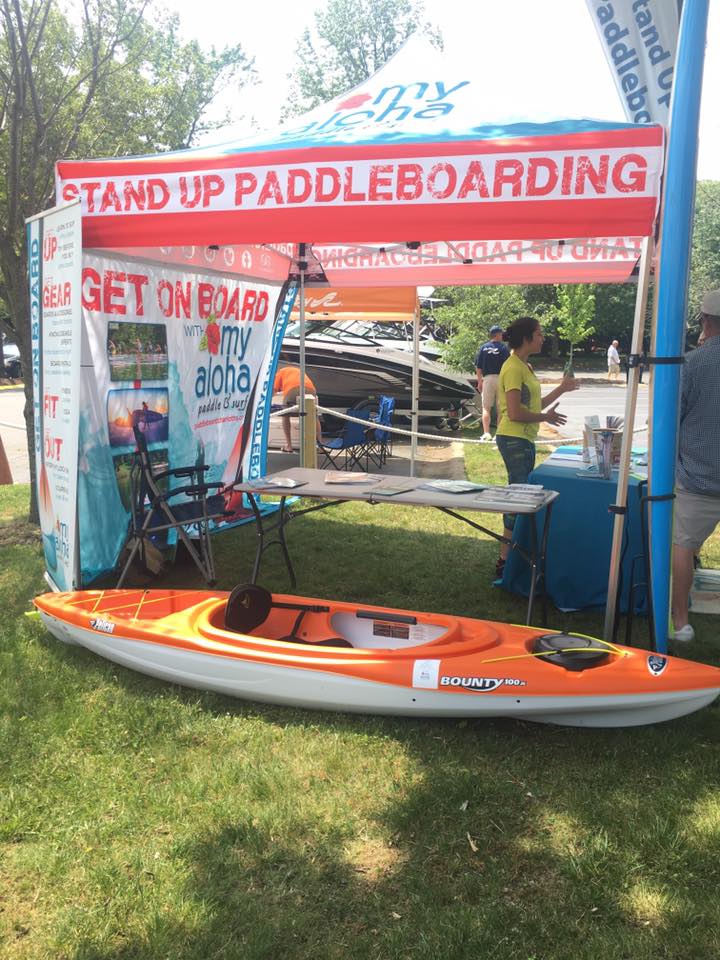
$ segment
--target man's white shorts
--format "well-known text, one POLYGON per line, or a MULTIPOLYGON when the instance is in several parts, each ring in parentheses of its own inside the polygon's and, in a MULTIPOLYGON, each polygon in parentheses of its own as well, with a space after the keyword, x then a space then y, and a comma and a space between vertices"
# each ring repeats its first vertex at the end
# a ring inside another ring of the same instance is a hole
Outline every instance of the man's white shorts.
POLYGON ((483 376, 482 396, 482 407, 486 410, 491 410, 496 401, 498 386, 499 374, 487 375, 483 376))
POLYGON ((678 546, 693 550, 697 552, 712 533, 720 521, 720 497, 703 495, 688 491, 680 486, 676 486, 674 506, 673 525, 673 543, 678 546))

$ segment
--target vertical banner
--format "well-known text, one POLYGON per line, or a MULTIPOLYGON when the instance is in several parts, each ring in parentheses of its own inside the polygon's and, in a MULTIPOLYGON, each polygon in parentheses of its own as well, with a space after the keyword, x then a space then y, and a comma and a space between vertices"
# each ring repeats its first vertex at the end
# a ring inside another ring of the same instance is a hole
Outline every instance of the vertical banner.
MULTIPOLYGON (((81 558, 84 583, 115 567, 127 536, 131 506, 131 475, 136 447, 135 430, 142 432, 157 471, 171 470, 201 463, 206 466, 205 481, 227 485, 260 476, 265 468, 267 424, 273 372, 292 302, 283 285, 189 266, 134 259, 86 250, 82 270, 82 312, 88 348, 83 363, 83 401, 80 419, 80 466, 81 558)), ((224 527, 252 516, 241 495, 226 489, 223 506, 228 515, 218 526, 224 527)), ((170 479, 170 487, 186 485, 188 478, 170 479)), ((180 494, 169 503, 182 502, 180 494)))
POLYGON ((661 123, 667 127, 669 120, 670 98, 672 89, 682 0, 615 0, 611 3, 606 0, 585 0, 600 40, 628 121, 639 123, 661 123))
POLYGON ((68 590, 78 586, 77 501, 77 483, 81 316, 80 306, 82 241, 80 204, 76 203, 47 211, 27 221, 27 233, 31 322, 37 498, 47 575, 59 590, 68 590))

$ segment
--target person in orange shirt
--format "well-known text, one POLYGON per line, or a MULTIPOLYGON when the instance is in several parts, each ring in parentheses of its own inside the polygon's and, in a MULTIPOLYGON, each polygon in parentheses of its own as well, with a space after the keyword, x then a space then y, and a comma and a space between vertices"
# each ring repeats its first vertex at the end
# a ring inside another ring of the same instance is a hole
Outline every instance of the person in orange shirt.
MULTIPOLYGON (((273 394, 282 393, 284 406, 293 406, 297 404, 300 392, 300 370, 296 367, 287 366, 279 369, 276 374, 273 385, 273 394)), ((283 430, 285 438, 285 444, 282 448, 283 452, 293 453, 291 430, 291 415, 284 415, 282 418, 283 430)), ((305 374, 305 393, 314 395, 317 399, 317 390, 309 377, 305 374)), ((316 426, 316 431, 318 442, 321 438, 321 431, 319 417, 316 426)))

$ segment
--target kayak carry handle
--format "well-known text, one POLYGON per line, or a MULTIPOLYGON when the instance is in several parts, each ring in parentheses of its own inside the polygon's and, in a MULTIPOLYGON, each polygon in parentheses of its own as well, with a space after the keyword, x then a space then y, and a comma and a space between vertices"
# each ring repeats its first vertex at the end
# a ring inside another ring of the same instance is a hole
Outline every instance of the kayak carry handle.
POLYGON ((381 611, 359 610, 355 612, 358 619, 369 619, 415 625, 417 624, 417 618, 411 615, 391 613, 386 613, 381 611))

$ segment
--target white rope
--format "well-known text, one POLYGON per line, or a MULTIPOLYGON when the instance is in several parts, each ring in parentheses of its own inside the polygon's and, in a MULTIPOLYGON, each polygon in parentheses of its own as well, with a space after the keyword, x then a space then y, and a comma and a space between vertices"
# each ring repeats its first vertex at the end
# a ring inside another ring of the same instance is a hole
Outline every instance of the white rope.
MULTIPOLYGON (((391 433, 412 438, 413 431, 383 424, 381 425, 369 420, 355 417, 348 414, 344 414, 332 408, 327 408, 318 404, 316 410, 320 413, 330 414, 335 418, 358 424, 369 429, 381 429, 391 433)), ((444 442, 452 442, 475 445, 496 445, 494 439, 486 440, 453 436, 444 436, 427 434, 418 432, 415 436, 420 439, 425 439, 444 442)), ((583 436, 572 438, 538 438, 536 443, 542 446, 569 445, 583 442, 583 436)), ((299 412, 299 406, 295 405, 270 413, 271 418, 299 412)), ((647 427, 639 427, 634 429, 633 434, 647 431, 647 427)))

